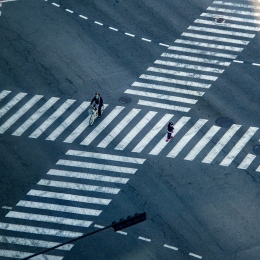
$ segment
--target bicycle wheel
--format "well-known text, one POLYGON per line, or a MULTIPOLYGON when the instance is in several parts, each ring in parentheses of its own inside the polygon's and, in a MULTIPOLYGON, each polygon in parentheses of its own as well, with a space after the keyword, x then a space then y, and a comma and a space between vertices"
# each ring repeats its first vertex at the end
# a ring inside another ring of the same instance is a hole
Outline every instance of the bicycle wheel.
POLYGON ((95 118, 94 114, 92 114, 89 120, 89 125, 93 125, 95 118))

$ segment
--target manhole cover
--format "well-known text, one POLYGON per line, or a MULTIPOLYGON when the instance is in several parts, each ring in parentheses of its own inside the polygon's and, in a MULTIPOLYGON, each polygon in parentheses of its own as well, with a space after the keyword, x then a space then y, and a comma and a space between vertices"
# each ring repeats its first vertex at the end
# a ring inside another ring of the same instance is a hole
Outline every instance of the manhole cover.
POLYGON ((217 18, 214 20, 218 23, 224 23, 225 21, 225 19, 223 18, 217 18))
POLYGON ((218 126, 227 128, 231 127, 234 123, 235 122, 231 119, 227 117, 221 117, 217 119, 215 123, 217 124, 215 125, 219 125, 218 126))
POLYGON ((119 100, 120 103, 130 103, 131 102, 131 98, 130 97, 122 96, 124 97, 120 97, 119 100))
POLYGON ((256 155, 260 155, 260 145, 256 145, 255 147, 254 145, 253 151, 256 155))

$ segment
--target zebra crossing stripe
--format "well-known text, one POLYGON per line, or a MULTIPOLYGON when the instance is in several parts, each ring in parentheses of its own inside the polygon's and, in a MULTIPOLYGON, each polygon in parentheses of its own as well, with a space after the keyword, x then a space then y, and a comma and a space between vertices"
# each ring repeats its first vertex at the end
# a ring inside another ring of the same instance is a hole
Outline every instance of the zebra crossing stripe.
POLYGON ((238 130, 241 126, 242 125, 239 125, 233 124, 228 130, 222 137, 218 142, 211 150, 207 155, 202 161, 204 163, 211 163, 219 153, 230 140, 233 136, 238 130))
POLYGON ((62 123, 45 139, 53 141, 70 125, 84 112, 89 105, 89 102, 85 102, 87 101, 84 102, 62 123))
POLYGON ((253 16, 251 17, 258 16, 256 17, 260 16, 260 13, 245 11, 243 11, 231 9, 217 8, 213 7, 209 7, 205 10, 208 10, 218 12, 229 13, 242 15, 249 16, 253 16))
POLYGON ((51 106, 59 100, 59 98, 53 97, 52 97, 28 119, 11 135, 18 136, 22 135, 34 122, 36 122, 51 106))
POLYGON ((75 101, 76 100, 68 99, 44 122, 28 137, 33 138, 37 138, 56 120, 72 105, 75 101))
POLYGON ((165 128, 165 126, 174 115, 172 114, 165 114, 160 120, 146 135, 136 146, 132 151, 133 152, 140 153, 147 145, 159 132, 162 128, 165 128))
POLYGON ((0 101, 6 97, 11 91, 4 90, 0 92, 0 101))
POLYGON ((103 140, 97 145, 97 147, 106 148, 114 139, 119 133, 123 131, 123 130, 136 116, 141 110, 139 109, 132 109, 120 122, 103 140))
POLYGON ((222 166, 229 166, 231 163, 239 153, 244 147, 246 144, 256 132, 259 128, 255 127, 250 127, 247 131, 240 139, 227 155, 222 161, 220 164, 222 166))
MULTIPOLYGON (((149 154, 154 155, 158 155, 162 150, 168 143, 166 141, 166 137, 164 136, 160 141, 152 150, 149 154)), ((183 126, 189 121, 190 117, 185 117, 183 116, 178 122, 174 124, 174 136, 178 133, 183 126)))
POLYGON ((92 131, 80 144, 83 145, 88 145, 104 130, 108 124, 110 124, 115 117, 125 108, 121 106, 118 106, 114 108, 112 112, 110 112, 108 116, 92 131))
POLYGON ((256 157, 255 155, 251 154, 247 154, 247 155, 239 165, 237 168, 246 170, 256 157))
POLYGON ((3 116, 13 107, 28 94, 26 93, 18 93, 15 97, 10 100, 5 106, 0 109, 0 119, 3 116))
POLYGON ((213 4, 224 5, 237 7, 242 8, 256 9, 260 9, 260 7, 254 5, 253 7, 253 5, 249 5, 234 3, 228 2, 218 1, 214 1, 213 4))
POLYGON ((204 119, 199 119, 193 126, 181 139, 174 147, 167 156, 168 157, 175 158, 182 150, 185 146, 195 135, 204 125, 208 120, 204 119))
POLYGON ((8 129, 22 116, 35 104, 44 96, 41 95, 36 95, 33 97, 23 106, 12 116, 4 123, 0 126, 0 133, 2 134, 8 129))
POLYGON ((188 160, 190 161, 194 160, 199 153, 207 144, 214 136, 219 130, 221 128, 217 126, 212 126, 208 131, 194 147, 184 159, 184 160, 188 160))
POLYGON ((115 150, 124 150, 127 145, 135 138, 138 133, 140 133, 143 128, 148 125, 148 124, 157 113, 158 112, 150 111, 142 118, 142 120, 138 122, 138 123, 125 137, 115 148, 115 150))

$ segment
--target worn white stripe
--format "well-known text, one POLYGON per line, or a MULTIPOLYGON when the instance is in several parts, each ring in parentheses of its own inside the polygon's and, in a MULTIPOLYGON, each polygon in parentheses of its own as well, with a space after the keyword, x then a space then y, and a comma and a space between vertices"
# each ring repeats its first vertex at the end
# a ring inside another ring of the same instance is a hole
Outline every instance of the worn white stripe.
POLYGON ((124 178, 108 176, 96 174, 91 174, 82 172, 64 171, 65 170, 50 169, 47 174, 50 175, 61 176, 65 177, 82 179, 107 182, 117 183, 126 184, 129 179, 128 178, 124 178))
POLYGON ((75 12, 69 9, 65 9, 66 11, 70 13, 74 13, 75 12))
POLYGON ((36 95, 33 97, 23 106, 12 116, 4 123, 0 126, 0 133, 2 134, 8 129, 22 116, 34 105, 44 96, 41 95, 36 95))
POLYGON ((19 232, 32 233, 34 234, 49 235, 61 237, 67 237, 74 238, 83 235, 83 233, 77 232, 68 231, 64 230, 52 229, 47 228, 39 227, 24 225, 13 224, 0 222, 0 229, 14 231, 19 232))
POLYGON ((258 172, 260 172, 260 164, 256 170, 258 172))
POLYGON ((55 187, 69 189, 77 190, 90 191, 105 193, 113 194, 117 194, 120 190, 121 189, 105 187, 99 186, 82 184, 78 183, 66 182, 56 181, 41 179, 37 184, 39 185, 55 187))
POLYGON ((201 34, 187 33, 185 32, 180 35, 182 36, 196 38, 200 39, 216 41, 232 43, 237 44, 246 45, 250 42, 249 41, 233 39, 232 38, 228 38, 213 36, 205 35, 201 34))
POLYGON ((86 16, 80 15, 78 16, 80 17, 87 20, 88 18, 86 16))
POLYGON ((153 102, 149 101, 139 100, 138 103, 138 105, 141 105, 153 107, 164 109, 179 111, 183 112, 187 112, 191 109, 190 108, 181 106, 170 105, 162 103, 153 102))
POLYGON ((138 239, 143 240, 147 242, 151 242, 151 239, 145 238, 141 236, 139 236, 138 239))
POLYGON ((127 235, 127 232, 121 231, 116 231, 116 233, 124 235, 127 235))
POLYGON ((179 97, 175 96, 171 96, 163 94, 159 94, 151 92, 141 91, 129 89, 127 89, 124 93, 130 94, 147 97, 172 101, 180 102, 190 104, 194 104, 198 101, 194 99, 192 99, 179 97))
POLYGON ((166 123, 168 123, 170 119, 175 115, 172 114, 165 114, 160 120, 146 135, 136 146, 132 151, 132 152, 136 152, 138 153, 142 152, 142 151, 153 138, 160 132, 162 128, 164 128, 166 123))
POLYGON ((205 10, 208 10, 217 12, 230 13, 242 15, 251 16, 253 16, 251 17, 258 16, 256 17, 260 16, 260 13, 245 11, 243 11, 231 9, 217 8, 213 7, 209 7, 205 10))
POLYGON ((115 148, 117 150, 121 150, 125 149, 126 146, 135 138, 138 133, 140 133, 143 128, 148 125, 150 121, 157 113, 158 112, 150 111, 149 111, 138 123, 125 137, 115 148))
POLYGON ((60 7, 60 5, 56 3, 52 2, 54 3, 51 4, 57 7, 60 7))
POLYGON ((46 120, 28 137, 33 138, 37 138, 53 123, 76 101, 74 100, 68 99, 46 120))
POLYGON ((11 91, 4 90, 0 92, 0 101, 6 97, 10 92, 11 94, 11 91))
POLYGON ((121 106, 118 106, 114 108, 112 112, 110 112, 108 116, 92 131, 80 144, 83 145, 88 145, 98 136, 99 136, 102 131, 106 128, 108 124, 110 124, 115 117, 125 108, 121 106))
MULTIPOLYGON (((165 134, 164 136, 158 143, 150 152, 149 154, 154 155, 158 155, 168 143, 167 141, 166 143, 166 139, 165 134)), ((174 136, 178 133, 185 124, 189 121, 190 117, 181 117, 178 121, 174 126, 174 136)))
POLYGON ((247 169, 256 157, 255 155, 251 154, 247 154, 247 155, 239 165, 237 168, 241 169, 245 169, 243 170, 247 169))
POLYGON ((59 100, 59 98, 53 97, 52 97, 29 118, 11 135, 19 136, 23 134, 27 129, 41 117, 51 106, 59 100))
POLYGON ((186 145, 195 135, 204 125, 208 120, 203 119, 199 119, 193 126, 181 139, 174 147, 167 156, 168 157, 175 158, 182 150, 186 145))
POLYGON ((118 29, 111 27, 108 28, 115 31, 118 31, 118 29))
POLYGON ((177 251, 179 249, 176 247, 170 246, 166 244, 162 245, 167 248, 172 249, 177 251))
POLYGON ((238 130, 241 126, 242 125, 239 125, 233 124, 228 130, 222 137, 218 142, 211 150, 207 155, 202 161, 204 163, 211 163, 219 153, 230 140, 233 136, 238 130))
POLYGON ((95 224, 94 227, 99 228, 104 228, 105 226, 95 224))
POLYGON ((117 125, 103 140, 99 143, 97 147, 105 148, 117 137, 119 133, 123 131, 123 130, 135 117, 141 110, 139 109, 132 109, 117 125))
POLYGON ((221 128, 217 126, 212 126, 208 131, 194 147, 184 159, 186 160, 190 160, 190 161, 194 160, 199 153, 207 144, 219 130, 221 128))
POLYGON ((135 35, 129 33, 125 33, 125 35, 132 37, 135 37, 135 35))
POLYGON ((133 174, 138 170, 135 168, 126 167, 110 165, 93 163, 84 162, 68 160, 60 160, 55 164, 61 165, 75 167, 87 168, 92 169, 103 170, 108 171, 119 172, 133 174))
POLYGON ((195 254, 190 252, 189 255, 197 258, 202 259, 202 256, 195 254))
POLYGON ((250 127, 247 131, 240 139, 227 155, 222 161, 220 164, 222 166, 229 166, 231 163, 239 153, 244 147, 246 144, 256 132, 259 128, 255 127, 250 127))
POLYGON ((256 9, 260 9, 260 7, 259 7, 255 5, 248 5, 237 3, 228 2, 220 1, 214 1, 213 4, 220 5, 232 6, 241 8, 256 9))
POLYGON ((13 107, 28 94, 26 93, 18 93, 15 97, 10 100, 5 106, 0 109, 0 118, 4 115, 13 107))

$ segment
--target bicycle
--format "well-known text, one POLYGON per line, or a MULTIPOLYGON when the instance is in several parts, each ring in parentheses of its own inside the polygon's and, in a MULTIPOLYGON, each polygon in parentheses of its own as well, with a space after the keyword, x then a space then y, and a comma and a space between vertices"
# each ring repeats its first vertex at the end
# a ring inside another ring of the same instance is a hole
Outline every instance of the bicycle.
MULTIPOLYGON (((98 116, 98 108, 94 107, 92 107, 92 108, 88 110, 90 116, 89 121, 89 125, 93 125, 93 124, 95 120, 98 116)), ((104 109, 104 104, 101 108, 101 114, 103 113, 104 109)))

